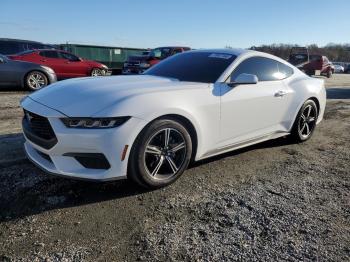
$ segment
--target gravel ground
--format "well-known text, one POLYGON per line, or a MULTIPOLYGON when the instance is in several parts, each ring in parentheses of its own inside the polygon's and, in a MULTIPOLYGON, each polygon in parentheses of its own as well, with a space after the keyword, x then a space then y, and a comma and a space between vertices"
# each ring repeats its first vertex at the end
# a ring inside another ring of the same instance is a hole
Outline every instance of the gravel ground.
POLYGON ((326 81, 328 97, 325 119, 319 126, 310 140, 302 144, 289 144, 287 139, 277 139, 194 164, 175 184, 161 190, 146 191, 125 181, 102 183, 90 183, 54 177, 45 174, 27 161, 22 150, 23 139, 20 130, 21 111, 17 102, 27 93, 19 91, 5 91, 0 93, 0 228, 0 261, 218 261, 246 260, 253 261, 287 260, 296 261, 350 261, 350 251, 350 75, 335 75, 332 79, 326 81))

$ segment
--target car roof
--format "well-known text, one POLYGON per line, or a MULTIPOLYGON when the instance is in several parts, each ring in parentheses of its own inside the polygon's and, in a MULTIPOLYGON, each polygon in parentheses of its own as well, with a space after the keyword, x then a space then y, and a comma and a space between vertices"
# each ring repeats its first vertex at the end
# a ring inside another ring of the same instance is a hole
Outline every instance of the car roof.
POLYGON ((172 49, 175 48, 189 48, 190 50, 190 47, 182 46, 162 46, 160 47, 153 48, 155 49, 168 48, 172 49))
POLYGON ((33 49, 31 50, 27 50, 30 51, 36 52, 47 51, 55 51, 68 53, 70 53, 64 50, 56 49, 33 49))
POLYGON ((238 56, 245 53, 250 53, 254 52, 255 53, 259 53, 259 52, 251 50, 236 48, 227 48, 223 49, 202 49, 192 50, 189 52, 198 52, 215 53, 228 54, 238 56))
POLYGON ((0 41, 13 41, 27 43, 36 43, 43 44, 43 43, 35 41, 29 40, 16 39, 8 38, 0 38, 0 41))

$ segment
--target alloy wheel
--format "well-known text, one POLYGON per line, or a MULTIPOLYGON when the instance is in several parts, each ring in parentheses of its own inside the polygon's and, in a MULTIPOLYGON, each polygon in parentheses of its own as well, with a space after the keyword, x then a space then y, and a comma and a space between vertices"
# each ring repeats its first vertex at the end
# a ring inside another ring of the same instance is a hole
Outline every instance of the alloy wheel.
POLYGON ((95 68, 95 69, 92 70, 91 75, 92 76, 102 76, 103 74, 102 70, 100 69, 95 68))
POLYGON ((43 87, 47 85, 47 81, 45 77, 41 73, 33 72, 28 76, 27 81, 28 86, 32 89, 35 90, 41 89, 43 87))
POLYGON ((310 135, 313 131, 316 125, 317 113, 317 111, 315 107, 309 104, 304 109, 301 115, 299 120, 298 131, 301 137, 305 138, 304 139, 310 136, 310 135))
POLYGON ((165 180, 170 178, 177 174, 178 170, 180 170, 184 163, 186 158, 187 149, 185 140, 183 135, 177 130, 173 128, 164 128, 156 133, 147 141, 144 153, 144 165, 146 169, 148 175, 152 178, 158 180, 165 180))

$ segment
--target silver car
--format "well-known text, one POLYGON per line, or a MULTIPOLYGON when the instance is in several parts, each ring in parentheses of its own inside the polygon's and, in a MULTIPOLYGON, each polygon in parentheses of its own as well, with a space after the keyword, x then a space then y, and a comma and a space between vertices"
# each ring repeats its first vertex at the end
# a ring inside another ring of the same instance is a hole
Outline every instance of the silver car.
POLYGON ((55 73, 51 68, 33 63, 12 60, 3 55, 0 54, 0 87, 20 87, 27 88, 33 91, 40 89, 52 83, 58 81, 55 73))

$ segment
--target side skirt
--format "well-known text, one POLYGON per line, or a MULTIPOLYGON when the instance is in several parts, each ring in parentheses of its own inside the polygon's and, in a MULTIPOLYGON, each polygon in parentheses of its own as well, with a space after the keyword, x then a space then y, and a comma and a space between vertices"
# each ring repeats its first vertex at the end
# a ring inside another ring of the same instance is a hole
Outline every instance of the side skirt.
POLYGON ((208 152, 202 156, 195 160, 200 160, 215 156, 221 154, 231 151, 233 151, 242 148, 252 145, 256 144, 269 140, 274 139, 285 136, 291 134, 288 132, 275 132, 277 133, 273 133, 258 137, 230 145, 212 150, 208 152))

